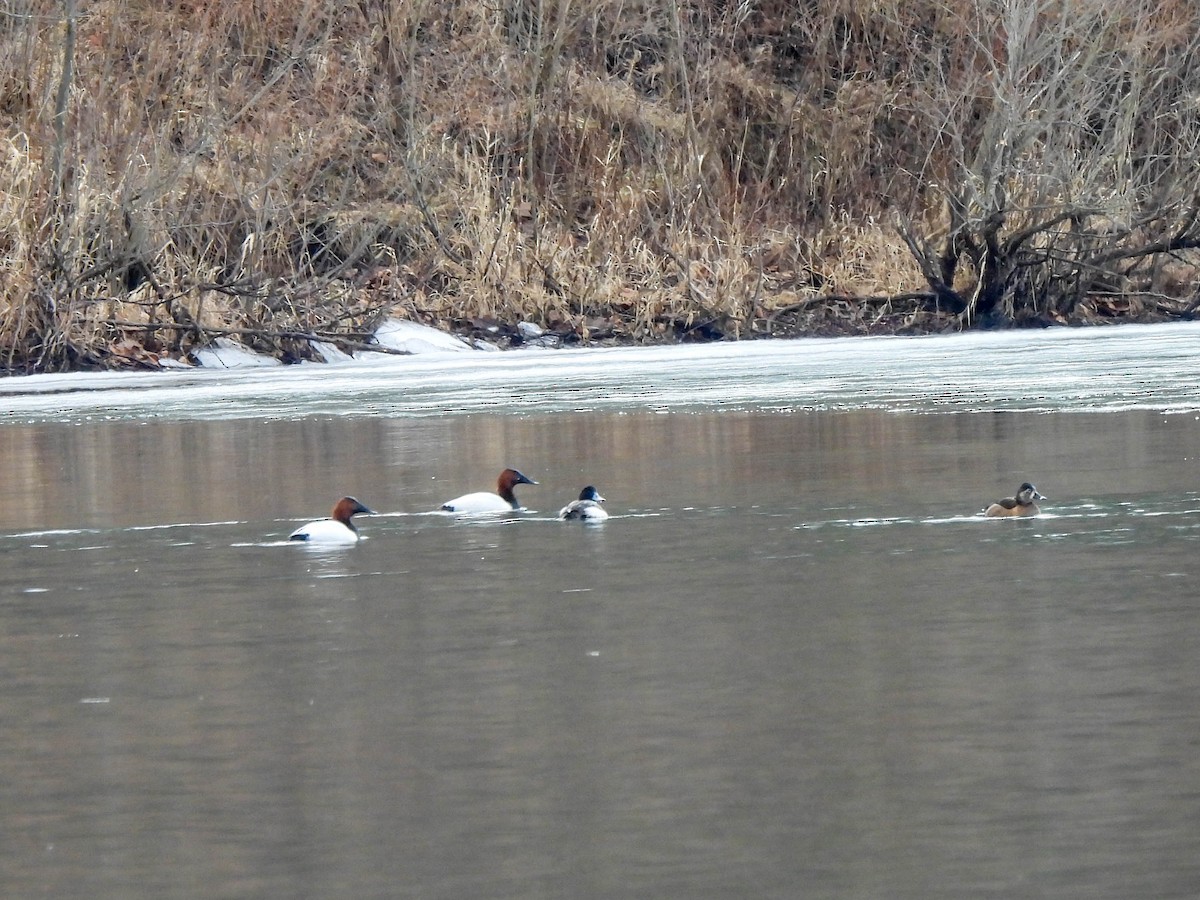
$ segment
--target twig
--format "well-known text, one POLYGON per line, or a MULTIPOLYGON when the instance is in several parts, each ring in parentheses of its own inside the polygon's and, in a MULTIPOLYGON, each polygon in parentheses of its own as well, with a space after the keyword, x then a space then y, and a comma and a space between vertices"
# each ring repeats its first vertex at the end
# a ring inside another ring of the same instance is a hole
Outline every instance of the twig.
POLYGON ((807 307, 827 303, 855 303, 876 306, 885 306, 889 304, 911 301, 919 301, 926 304, 937 304, 938 298, 936 294, 929 292, 905 292, 891 295, 862 295, 830 294, 817 296, 773 310, 769 315, 765 317, 765 321, 772 322, 779 317, 807 307))
POLYGON ((411 356, 411 351, 399 350, 367 342, 363 340, 330 333, 226 327, 221 328, 171 322, 149 323, 140 323, 106 318, 98 323, 111 327, 139 331, 173 330, 197 332, 211 337, 234 336, 246 336, 270 339, 293 339, 324 342, 335 342, 351 348, 392 355, 411 356))

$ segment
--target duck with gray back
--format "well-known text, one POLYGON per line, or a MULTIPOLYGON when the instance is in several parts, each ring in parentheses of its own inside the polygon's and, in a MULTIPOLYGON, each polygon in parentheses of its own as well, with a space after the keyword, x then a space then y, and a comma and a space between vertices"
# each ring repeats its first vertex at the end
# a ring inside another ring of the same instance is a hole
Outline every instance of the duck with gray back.
POLYGON ((581 521, 595 523, 603 521, 609 517, 608 513, 600 504, 606 500, 600 495, 594 486, 589 485, 582 490, 578 499, 565 506, 559 513, 558 518, 567 521, 581 521))
POLYGON ((1048 499, 1041 495, 1033 484, 1026 482, 1019 487, 1015 497, 1002 499, 988 506, 984 512, 986 517, 1025 517, 1036 516, 1041 512, 1035 501, 1048 499))

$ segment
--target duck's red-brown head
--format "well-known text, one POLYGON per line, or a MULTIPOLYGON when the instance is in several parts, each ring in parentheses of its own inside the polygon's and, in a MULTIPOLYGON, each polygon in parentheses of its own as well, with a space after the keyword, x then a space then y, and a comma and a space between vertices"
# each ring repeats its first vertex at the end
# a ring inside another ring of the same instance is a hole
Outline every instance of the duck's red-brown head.
POLYGON ((351 517, 356 514, 373 514, 373 511, 352 497, 347 496, 342 498, 334 505, 331 518, 342 523, 352 530, 357 530, 351 521, 351 517))
POLYGON ((516 469, 508 468, 500 473, 497 484, 499 496, 515 507, 519 506, 514 493, 514 485, 521 484, 537 485, 538 483, 530 479, 516 469))

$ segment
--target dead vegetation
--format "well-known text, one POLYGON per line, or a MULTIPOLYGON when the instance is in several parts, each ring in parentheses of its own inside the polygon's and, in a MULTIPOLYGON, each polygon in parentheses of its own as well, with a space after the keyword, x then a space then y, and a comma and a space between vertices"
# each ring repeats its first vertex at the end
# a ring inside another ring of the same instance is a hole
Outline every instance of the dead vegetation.
POLYGON ((226 334, 285 359, 305 358, 312 337, 362 347, 381 318, 395 314, 458 331, 521 340, 517 322, 533 322, 564 343, 741 338, 775 335, 941 331, 975 326, 1192 316, 1199 303, 1195 249, 1200 241, 1200 76, 1196 64, 1200 12, 1182 0, 979 0, 759 3, 526 0, 422 2, 189 2, 24 0, 0 18, 0 370, 25 373, 91 366, 152 365, 226 334))

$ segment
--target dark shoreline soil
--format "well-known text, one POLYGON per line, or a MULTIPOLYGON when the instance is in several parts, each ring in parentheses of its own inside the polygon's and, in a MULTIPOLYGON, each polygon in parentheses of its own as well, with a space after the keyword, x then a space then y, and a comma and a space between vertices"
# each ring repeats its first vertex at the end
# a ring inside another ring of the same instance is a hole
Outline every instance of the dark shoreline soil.
MULTIPOLYGON (((391 315, 458 336, 471 344, 484 344, 503 350, 532 346, 558 348, 661 346, 683 343, 804 338, 933 335, 985 330, 1012 330, 1055 327, 1094 327, 1193 320, 1192 305, 1158 300, 1152 304, 1120 300, 1086 304, 1069 317, 1040 316, 1000 321, 969 321, 962 315, 928 309, 917 303, 898 303, 882 298, 841 298, 793 304, 746 319, 718 316, 690 320, 680 317, 661 316, 637 326, 633 316, 619 312, 574 323, 555 323, 545 327, 526 321, 506 321, 485 317, 448 319, 410 306, 391 315)), ((85 371, 156 370, 196 364, 194 353, 212 344, 219 337, 230 337, 256 352, 288 364, 323 359, 312 343, 320 340, 347 352, 400 353, 374 344, 369 328, 337 335, 230 328, 212 328, 186 342, 178 339, 173 347, 158 343, 157 332, 136 330, 118 333, 110 343, 77 350, 68 349, 69 365, 54 371, 85 371)), ((0 367, 0 377, 38 373, 17 366, 0 367)))
POLYGON ((1042 316, 1013 320, 968 323, 962 315, 909 308, 883 308, 878 302, 846 300, 837 309, 821 304, 798 305, 744 321, 719 316, 692 322, 665 318, 654 321, 654 332, 632 333, 607 320, 591 323, 585 336, 576 328, 549 328, 537 332, 521 323, 508 323, 490 319, 443 321, 424 320, 424 324, 506 350, 531 344, 554 347, 669 345, 679 343, 743 340, 885 336, 914 336, 983 331, 1019 330, 1058 327, 1101 327, 1128 324, 1150 324, 1194 319, 1190 309, 1164 309, 1160 303, 1152 309, 1088 307, 1069 317, 1042 316))

